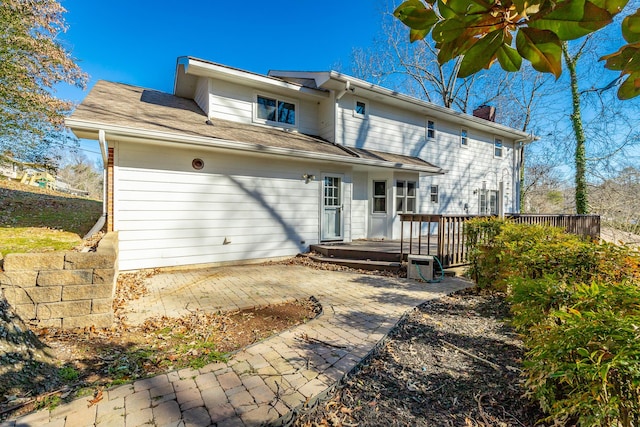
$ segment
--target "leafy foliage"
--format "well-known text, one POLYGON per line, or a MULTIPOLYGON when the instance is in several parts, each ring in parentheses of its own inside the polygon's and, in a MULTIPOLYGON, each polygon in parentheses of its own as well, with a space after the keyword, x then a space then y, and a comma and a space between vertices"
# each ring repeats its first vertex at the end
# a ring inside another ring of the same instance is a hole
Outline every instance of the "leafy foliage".
MULTIPOLYGON (((612 23, 615 16, 623 10, 629 0, 564 0, 560 1, 542 0, 426 0, 426 4, 419 0, 406 0, 395 10, 394 15, 410 28, 410 41, 420 40, 431 34, 439 50, 438 59, 442 64, 456 57, 463 57, 460 73, 460 77, 471 75, 498 62, 505 71, 516 71, 520 69, 523 59, 529 61, 537 71, 551 73, 558 78, 562 71, 562 42, 582 38, 612 23)), ((640 94, 640 10, 636 11, 622 19, 622 34, 627 43, 616 52, 603 57, 607 69, 620 71, 626 79, 618 89, 619 99, 628 99, 640 94)))
POLYGON ((584 241, 550 227, 521 225, 493 219, 471 221, 467 229, 472 249, 473 270, 482 286, 507 292, 513 316, 512 324, 522 335, 528 351, 523 366, 528 394, 536 398, 551 420, 561 424, 568 423, 583 426, 618 425, 628 427, 640 425, 640 297, 640 252, 626 247, 584 241))
POLYGON ((0 62, 0 149, 10 149, 18 158, 24 148, 32 149, 40 144, 46 144, 49 137, 58 130, 62 129, 64 115, 72 108, 72 103, 55 97, 55 87, 61 82, 84 88, 87 77, 75 63, 70 54, 61 43, 57 36, 67 30, 63 16, 65 9, 55 0, 7 0, 0 3, 0 51, 2 58, 0 62))

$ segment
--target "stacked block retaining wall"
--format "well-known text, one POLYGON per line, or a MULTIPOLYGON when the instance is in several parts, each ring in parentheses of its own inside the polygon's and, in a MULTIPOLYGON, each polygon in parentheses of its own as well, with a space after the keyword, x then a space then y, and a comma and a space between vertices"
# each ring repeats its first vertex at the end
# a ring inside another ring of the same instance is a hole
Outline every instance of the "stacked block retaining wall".
POLYGON ((96 252, 64 252, 8 254, 3 261, 3 269, 0 273, 0 288, 6 299, 23 321, 32 323, 35 327, 53 327, 67 329, 90 327, 108 327, 112 325, 114 318, 112 306, 117 275, 117 233, 108 233, 100 242, 96 252))

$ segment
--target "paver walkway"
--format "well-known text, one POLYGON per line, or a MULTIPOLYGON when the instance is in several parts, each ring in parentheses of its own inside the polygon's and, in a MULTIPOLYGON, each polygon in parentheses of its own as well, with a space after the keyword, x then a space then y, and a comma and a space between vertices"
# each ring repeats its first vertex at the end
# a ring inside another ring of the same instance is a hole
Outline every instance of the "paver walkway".
POLYGON ((322 304, 323 312, 318 318, 251 346, 235 354, 228 363, 215 363, 198 370, 185 369, 109 389, 98 404, 90 406, 86 397, 58 407, 51 411, 44 410, 2 424, 2 426, 56 426, 64 427, 87 426, 256 426, 266 424, 286 424, 298 410, 329 391, 376 346, 407 311, 423 302, 470 286, 470 282, 457 278, 447 278, 439 284, 427 284, 410 280, 313 269, 301 266, 279 265, 240 266, 181 271, 166 271, 148 279, 150 295, 132 302, 133 311, 127 315, 132 324, 154 315, 178 316, 196 308, 210 311, 253 307, 313 296, 322 304))

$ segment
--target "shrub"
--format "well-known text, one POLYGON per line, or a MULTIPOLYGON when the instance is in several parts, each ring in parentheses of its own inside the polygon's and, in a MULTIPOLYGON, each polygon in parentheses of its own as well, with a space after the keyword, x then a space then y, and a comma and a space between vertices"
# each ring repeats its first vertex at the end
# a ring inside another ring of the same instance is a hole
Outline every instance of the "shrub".
POLYGON ((512 323, 521 335, 528 350, 523 364, 528 394, 538 399, 542 407, 555 423, 570 423, 582 426, 640 426, 640 255, 637 250, 610 244, 593 243, 564 233, 559 229, 535 225, 519 225, 508 221, 483 219, 469 222, 467 230, 470 250, 471 271, 479 286, 507 292, 513 316, 512 323))
POLYGON ((640 287, 638 283, 594 284, 577 286, 571 298, 577 302, 573 306, 554 311, 551 315, 556 321, 539 323, 531 327, 525 337, 525 343, 528 348, 524 368, 528 393, 538 399, 542 408, 550 414, 549 418, 558 422, 572 421, 581 426, 612 426, 619 425, 627 427, 640 425, 640 306, 640 287))

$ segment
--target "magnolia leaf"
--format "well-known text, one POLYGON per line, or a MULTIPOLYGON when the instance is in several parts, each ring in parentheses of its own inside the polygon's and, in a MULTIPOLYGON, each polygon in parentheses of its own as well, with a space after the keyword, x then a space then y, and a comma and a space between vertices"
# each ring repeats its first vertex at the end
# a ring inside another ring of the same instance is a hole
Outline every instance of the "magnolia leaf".
POLYGON ((401 4, 394 12, 394 16, 410 28, 416 30, 427 30, 427 34, 431 28, 439 19, 433 9, 427 7, 419 0, 408 0, 401 4))
POLYGON ((461 44, 465 41, 462 39, 476 39, 478 35, 482 36, 497 29, 495 24, 500 21, 488 14, 484 15, 472 15, 452 18, 439 21, 434 27, 432 33, 432 37, 436 43, 441 43, 450 42, 456 40, 461 44))
POLYGON ((476 39, 468 39, 451 42, 436 44, 436 48, 438 49, 438 60, 440 64, 443 64, 467 51, 470 47, 474 45, 476 39))
POLYGON ((437 8, 439 13, 445 20, 448 19, 454 18, 458 16, 455 11, 451 8, 450 9, 449 5, 442 0, 437 0, 437 8))
POLYGON ((520 28, 516 37, 516 47, 521 56, 530 61, 534 69, 541 72, 550 72, 557 78, 561 75, 562 69, 561 54, 562 56, 561 43, 557 36, 553 32, 546 30, 540 30, 533 28, 520 28))
POLYGON ((424 30, 422 30, 410 29, 410 42, 414 42, 423 39, 428 35, 429 31, 428 29, 424 30))
POLYGON ((624 18, 621 25, 623 37, 629 43, 634 43, 640 41, 640 10, 637 10, 635 13, 624 18))
POLYGON ((505 43, 497 50, 496 55, 498 60, 503 70, 510 72, 514 72, 519 70, 522 62, 522 58, 517 50, 505 43))
POLYGON ((621 47, 617 52, 607 55, 601 57, 600 60, 606 61, 604 66, 608 69, 618 71, 623 71, 627 66, 633 57, 640 52, 640 47, 639 43, 634 45, 626 45, 621 47))
POLYGON ((517 12, 522 15, 522 14, 527 15, 532 15, 538 13, 540 10, 541 4, 544 2, 540 0, 513 0, 512 3, 515 7, 517 12))
POLYGON ((443 0, 451 10, 452 10, 459 16, 463 16, 472 14, 485 13, 491 10, 493 6, 490 2, 486 2, 481 0, 443 0))
POLYGON ((612 16, 608 11, 597 6, 590 1, 580 0, 573 0, 560 3, 559 6, 550 12, 539 17, 532 17, 528 24, 529 27, 541 30, 548 30, 554 32, 560 40, 570 40, 582 37, 609 24, 612 20, 612 16))
POLYGON ((483 68, 488 68, 495 58, 496 51, 503 45, 504 39, 504 31, 498 30, 486 35, 486 36, 479 40, 464 53, 464 56, 459 69, 458 77, 464 78, 479 71, 483 68))
POLYGON ((458 19, 452 18, 442 21, 438 22, 434 27, 432 33, 433 40, 437 43, 443 43, 452 42, 459 38, 465 32, 467 28, 467 24, 458 19))
POLYGON ((600 8, 607 10, 611 15, 615 15, 622 11, 628 2, 628 0, 589 0, 593 3, 600 8))

